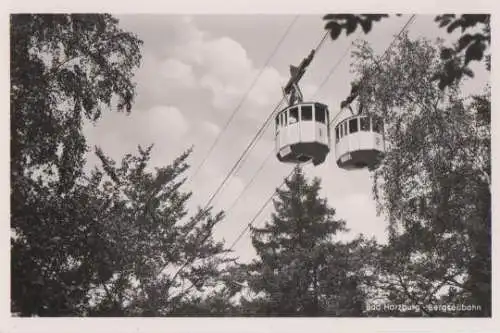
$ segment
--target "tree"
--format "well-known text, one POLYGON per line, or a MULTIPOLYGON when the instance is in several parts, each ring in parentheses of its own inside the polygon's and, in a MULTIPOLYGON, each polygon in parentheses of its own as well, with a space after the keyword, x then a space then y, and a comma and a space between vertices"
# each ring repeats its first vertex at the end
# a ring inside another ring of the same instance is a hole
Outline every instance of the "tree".
POLYGON ((385 121, 388 150, 380 165, 374 171, 374 194, 381 210, 389 217, 390 242, 382 252, 379 265, 379 287, 386 292, 387 299, 394 304, 412 303, 418 306, 421 315, 491 316, 491 243, 490 100, 488 86, 484 95, 464 98, 458 86, 454 85, 443 91, 433 81, 434 73, 444 66, 440 59, 438 48, 429 41, 423 39, 411 40, 404 33, 384 59, 375 56, 366 43, 359 44, 355 56, 355 71, 364 84, 359 85, 358 101, 366 114, 382 117, 385 121), (480 311, 441 310, 438 305, 459 303, 480 306, 480 311), (377 65, 376 72, 372 68, 374 61, 377 65))
MULTIPOLYGON (((157 316, 195 314, 207 310, 195 305, 206 299, 202 294, 214 288, 233 260, 225 257, 228 251, 224 249, 223 243, 213 241, 212 228, 224 217, 222 212, 211 217, 210 209, 200 211, 188 218, 185 205, 192 193, 182 193, 180 189, 186 178, 179 178, 188 168, 186 161, 191 151, 187 151, 166 167, 158 168, 153 172, 147 170, 152 146, 144 150, 139 147, 139 156, 126 155, 118 166, 98 148, 96 152, 102 162, 102 169, 95 168, 86 186, 88 192, 94 191, 95 200, 105 205, 99 212, 94 228, 86 237, 96 243, 89 250, 97 252, 88 256, 88 263, 82 263, 98 273, 90 292, 96 305, 91 308, 90 315, 109 316, 123 315, 132 316, 157 316)), ((226 299, 221 296, 219 303, 224 306, 226 299)))
MULTIPOLYGON (((435 22, 438 22, 440 28, 446 27, 449 34, 460 27, 463 33, 454 47, 443 47, 441 51, 441 57, 444 66, 440 67, 433 77, 434 80, 439 80, 439 86, 442 90, 454 84, 458 84, 464 76, 472 76, 473 73, 468 66, 471 61, 482 61, 484 57, 486 60, 486 68, 490 71, 491 57, 487 52, 491 42, 490 18, 490 14, 465 14, 458 16, 454 14, 445 14, 435 16, 435 22), (472 30, 479 26, 481 30, 473 33, 465 33, 466 30, 472 30)), ((344 29, 347 35, 353 33, 360 26, 365 34, 369 33, 372 29, 373 23, 389 16, 388 14, 363 14, 359 15, 347 14, 326 14, 323 19, 328 22, 325 25, 325 29, 329 31, 332 40, 336 40, 344 29)), ((356 87, 351 93, 347 100, 356 96, 356 87)))
MULTIPOLYGON (((76 156, 82 155, 85 149, 81 130, 83 116, 95 121, 99 118, 103 107, 111 108, 113 96, 118 98, 117 109, 130 111, 134 95, 133 70, 138 67, 141 59, 140 50, 141 41, 133 35, 118 28, 118 21, 109 15, 49 15, 17 14, 11 16, 11 94, 12 166, 14 171, 52 163, 64 158, 73 150, 76 156), (58 150, 64 150, 58 155, 58 150)), ((62 173, 67 172, 61 164, 62 173)), ((69 166, 71 161, 65 161, 69 166)))
POLYGON ((222 212, 212 216, 209 207, 188 218, 185 205, 191 194, 179 190, 185 179, 179 179, 188 167, 186 161, 191 151, 187 151, 170 165, 150 171, 149 161, 152 147, 140 148, 138 155, 127 154, 118 166, 98 147, 95 152, 103 164, 87 175, 83 169, 87 147, 81 129, 83 118, 97 122, 102 111, 116 107, 120 111, 131 111, 134 93, 133 70, 139 66, 141 41, 133 35, 118 28, 118 21, 109 15, 13 15, 11 19, 11 128, 12 238, 11 242, 12 276, 12 311, 24 316, 72 316, 79 315, 102 316, 157 316, 184 313, 188 303, 196 299, 207 300, 206 292, 230 266, 232 259, 220 258, 227 251, 212 239, 212 229, 223 217, 222 212))
POLYGON ((444 63, 443 69, 435 74, 434 79, 439 80, 439 87, 442 89, 455 83, 460 82, 464 75, 469 76, 473 76, 471 70, 467 67, 471 61, 481 61, 485 58, 486 69, 490 72, 491 64, 491 55, 487 52, 491 43, 490 15, 480 14, 465 14, 457 18, 454 14, 437 15, 435 19, 442 28, 447 27, 447 32, 451 33, 458 28, 461 28, 462 34, 454 47, 442 47, 440 56, 444 63), (480 30, 473 33, 465 33, 466 30, 473 30, 479 26, 480 30))
POLYGON ((359 316, 363 314, 364 302, 362 259, 360 250, 363 243, 361 239, 345 244, 333 240, 336 234, 347 230, 344 221, 335 219, 335 210, 329 207, 326 200, 319 198, 320 182, 317 178, 309 185, 301 170, 298 166, 291 179, 285 179, 286 189, 277 191, 278 199, 274 201, 275 213, 272 214, 272 222, 267 222, 263 228, 252 227, 252 242, 259 257, 246 267, 248 283, 251 290, 259 296, 252 300, 243 299, 242 303, 245 313, 251 315, 310 316, 359 316))
POLYGON ((10 25, 11 125, 11 226, 14 235, 11 242, 12 270, 12 311, 25 315, 73 315, 81 312, 90 281, 88 276, 80 274, 78 264, 85 255, 86 248, 84 235, 80 229, 85 228, 92 216, 87 211, 97 210, 93 200, 78 183, 83 173, 85 142, 81 129, 84 118, 96 121, 104 108, 110 108, 116 104, 118 110, 130 111, 134 96, 133 72, 139 65, 141 40, 118 27, 118 21, 109 15, 29 14, 11 15, 10 25))

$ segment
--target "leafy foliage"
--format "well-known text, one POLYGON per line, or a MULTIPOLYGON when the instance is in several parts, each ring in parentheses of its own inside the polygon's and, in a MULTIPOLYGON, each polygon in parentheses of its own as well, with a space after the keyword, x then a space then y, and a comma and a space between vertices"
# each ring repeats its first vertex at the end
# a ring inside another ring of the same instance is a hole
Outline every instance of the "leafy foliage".
POLYGON ((117 28, 118 21, 109 15, 56 15, 17 14, 11 16, 11 118, 13 163, 18 167, 30 167, 55 161, 57 152, 60 143, 77 154, 84 150, 82 136, 79 132, 83 116, 93 120, 98 120, 103 107, 110 107, 114 96, 118 98, 117 109, 130 111, 134 94, 134 85, 131 80, 134 70, 139 64, 141 58, 139 48, 142 42, 133 35, 117 28))
MULTIPOLYGON (((233 260, 219 257, 227 252, 221 243, 216 243, 212 238, 212 229, 223 217, 222 212, 213 217, 206 211, 200 211, 188 219, 185 205, 191 194, 183 193, 179 190, 185 179, 178 179, 187 168, 186 160, 190 151, 185 152, 169 166, 148 173, 146 168, 150 158, 151 145, 147 150, 139 149, 139 156, 126 155, 118 167, 98 149, 97 153, 103 163, 103 170, 94 170, 88 187, 100 189, 96 196, 100 202, 108 202, 108 208, 100 210, 99 228, 94 236, 100 240, 100 259, 96 262, 105 268, 99 280, 92 291, 97 306, 92 309, 91 315, 115 315, 117 311, 122 315, 161 316, 176 313, 178 307, 182 307, 187 296, 191 297, 191 291, 202 291, 214 285, 221 273, 219 266, 233 260), (102 176, 109 176, 108 181, 102 176)), ((91 261, 96 263, 95 256, 91 261)))
MULTIPOLYGON (((444 66, 434 73, 433 80, 439 80, 438 85, 441 90, 458 83, 464 76, 473 77, 473 72, 468 66, 471 61, 481 61, 486 57, 486 68, 490 71, 491 57, 487 52, 491 42, 490 21, 490 15, 486 14, 463 14, 458 17, 454 14, 436 15, 435 20, 439 25, 440 28, 446 28, 448 33, 453 33, 457 28, 461 28, 462 35, 454 47, 443 47, 441 51, 441 57, 444 66), (478 26, 482 29, 473 33, 464 33, 468 30, 477 28, 478 26)), ((389 16, 388 14, 364 14, 360 15, 350 14, 327 14, 322 18, 327 22, 324 28, 330 32, 330 36, 334 41, 339 37, 343 29, 348 35, 356 31, 359 24, 365 34, 369 33, 373 27, 373 23, 389 16)), ((356 96, 357 89, 355 87, 349 96, 343 103, 342 107, 349 105, 356 96)))
POLYGON ((11 38, 10 64, 11 84, 11 227, 14 233, 11 250, 12 260, 12 310, 23 315, 72 315, 82 311, 90 279, 88 271, 79 264, 86 255, 85 231, 92 214, 87 215, 87 209, 96 209, 93 199, 77 182, 82 176, 86 147, 81 128, 84 117, 95 121, 100 117, 102 107, 111 107, 113 99, 118 100, 117 109, 130 111, 134 96, 133 71, 140 64, 140 41, 133 35, 118 28, 118 21, 109 15, 67 15, 11 14, 10 28, 11 38))
POLYGON ((437 311, 429 310, 429 306, 455 302, 480 306, 482 311, 460 312, 446 312, 446 315, 489 316, 491 303, 491 270, 490 125, 489 121, 490 105, 489 91, 468 101, 462 99, 458 85, 444 91, 432 83, 436 71, 443 67, 437 47, 423 39, 412 41, 404 34, 385 59, 377 59, 366 43, 359 44, 356 53, 355 70, 363 82, 358 91, 359 100, 364 112, 382 117, 387 127, 386 138, 389 148, 379 168, 374 171, 374 193, 380 208, 390 219, 390 242, 382 253, 379 269, 379 288, 386 291, 386 297, 393 303, 411 302, 420 306, 420 314, 432 316, 444 314, 437 311), (380 67, 376 74, 372 69, 373 59, 380 67))
POLYGON ((149 166, 152 147, 139 148, 138 155, 127 154, 118 164, 97 147, 95 152, 103 164, 87 175, 83 169, 87 147, 82 131, 82 120, 98 121, 102 112, 116 107, 120 111, 131 112, 134 95, 133 71, 139 66, 141 41, 118 27, 118 21, 110 15, 53 15, 11 15, 11 227, 13 234, 11 240, 11 311, 22 316, 136 316, 154 316, 178 313, 190 299, 207 297, 196 295, 211 287, 233 260, 219 257, 227 251, 212 239, 212 229, 223 217, 222 212, 212 216, 209 210, 200 210, 189 218, 184 205, 191 195, 180 190, 190 151, 185 152, 169 166, 151 171, 149 166))
POLYGON ((435 19, 441 28, 446 28, 450 34, 458 28, 461 28, 462 35, 453 48, 446 47, 441 50, 441 58, 445 64, 444 69, 440 72, 436 73, 434 79, 439 80, 439 87, 442 89, 462 79, 463 75, 472 76, 473 72, 467 67, 471 61, 482 61, 486 56, 486 68, 490 71, 490 57, 486 52, 489 47, 491 42, 490 19, 490 15, 482 14, 465 14, 458 17, 453 14, 437 15, 435 19), (471 33, 464 33, 468 30, 476 28, 478 26, 482 27, 481 32, 471 33), (460 61, 459 57, 463 55, 463 61, 460 61))
POLYGON ((362 270, 365 264, 361 249, 365 243, 360 239, 348 244, 333 241, 333 237, 339 232, 346 231, 344 221, 335 219, 335 210, 328 207, 326 200, 318 197, 320 183, 317 178, 309 185, 298 166, 292 178, 285 180, 287 189, 278 190, 278 198, 274 203, 276 212, 272 214, 272 223, 267 222, 263 228, 252 228, 252 241, 259 257, 247 266, 247 277, 250 289, 256 294, 264 294, 251 300, 242 299, 245 314, 256 315, 305 316, 361 316, 364 306, 364 293, 362 287, 365 275, 362 270))
POLYGON ((362 14, 358 15, 348 14, 328 14, 323 17, 324 21, 328 21, 325 25, 325 29, 330 32, 330 36, 332 40, 336 40, 344 29, 347 36, 354 32, 357 28, 359 24, 365 34, 370 32, 372 28, 374 22, 377 22, 384 18, 388 17, 388 14, 362 14))

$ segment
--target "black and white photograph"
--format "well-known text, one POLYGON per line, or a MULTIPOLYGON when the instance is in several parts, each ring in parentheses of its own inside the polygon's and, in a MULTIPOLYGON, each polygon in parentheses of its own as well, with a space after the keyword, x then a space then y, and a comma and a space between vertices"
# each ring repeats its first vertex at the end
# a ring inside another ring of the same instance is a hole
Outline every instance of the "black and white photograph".
POLYGON ((380 13, 336 12, 334 7, 326 12, 283 14, 56 12, 9 12, 10 144, 10 314, 12 319, 31 317, 236 318, 369 318, 378 320, 429 318, 492 318, 492 276, 491 33, 489 12, 380 13))

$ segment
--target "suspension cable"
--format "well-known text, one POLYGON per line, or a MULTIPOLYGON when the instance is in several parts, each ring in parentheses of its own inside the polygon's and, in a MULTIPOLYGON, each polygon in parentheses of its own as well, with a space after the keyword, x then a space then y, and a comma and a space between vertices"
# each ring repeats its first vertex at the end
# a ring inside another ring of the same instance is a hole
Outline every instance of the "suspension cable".
MULTIPOLYGON (((250 229, 252 225, 258 217, 271 201, 273 197, 277 194, 278 190, 285 184, 287 179, 294 173, 295 166, 279 186, 265 202, 257 212, 252 219, 233 242, 228 250, 231 251, 234 247, 242 238, 246 232, 250 229)), ((231 171, 224 180, 222 184, 214 194, 209 200, 205 209, 205 211, 211 202, 215 197, 216 193, 218 193, 227 180, 230 178, 232 172, 243 158, 249 149, 250 145, 249 145, 235 165, 231 171)), ((414 19, 415 15, 412 15, 403 27, 400 32, 393 40, 384 53, 382 57, 384 57, 395 42, 414 19)), ((277 109, 280 106, 284 99, 284 96, 268 117, 257 133, 256 137, 260 134, 265 126, 277 109)), ((326 33, 316 47, 314 51, 316 51, 320 49, 324 42, 328 33, 326 33)), ((174 279, 188 264, 190 262, 186 261, 178 270, 174 275, 174 279)), ((337 117, 342 111, 342 109, 337 112, 335 117, 329 122, 329 127, 337 117)), ((208 237, 209 233, 202 241, 202 244, 208 237)), ((188 289, 189 291, 194 285, 193 283, 188 289)), ((301 165, 298 162, 296 166, 301 165)), ((251 143, 252 145, 253 139, 251 143)), ((323 81, 326 82, 327 80, 323 81)))
MULTIPOLYGON (((279 108, 285 99, 284 95, 276 106, 266 119, 260 128, 257 133, 248 145, 240 157, 233 166, 230 171, 219 186, 215 192, 211 195, 204 208, 203 211, 207 211, 210 205, 217 195, 222 189, 226 183, 232 176, 234 172, 255 143, 261 136, 264 130, 267 126, 270 120, 275 113, 279 108)), ((313 50, 313 54, 317 53, 322 47, 327 36, 329 35, 327 31, 322 37, 320 41, 313 50)), ((176 272, 173 277, 174 280, 189 263, 188 259, 176 272)), ((212 233, 207 233, 207 235, 201 240, 200 245, 202 245, 210 235, 212 233)))
POLYGON ((280 47, 290 32, 292 27, 294 26, 299 17, 297 14, 294 18, 285 31, 285 32, 264 64, 258 74, 254 79, 246 93, 241 100, 230 116, 220 132, 197 168, 194 172, 190 179, 194 179, 205 163, 213 151, 215 147, 221 138, 223 133, 228 127, 248 96, 251 91, 254 87, 273 57, 274 57, 280 47))
MULTIPOLYGON (((255 221, 272 199, 278 192, 279 188, 283 186, 288 178, 293 174, 293 168, 290 173, 286 176, 284 181, 279 185, 276 191, 274 191, 270 198, 267 199, 255 215, 232 244, 229 250, 232 250, 237 243, 249 229, 255 221)), ((393 40, 387 48, 384 53, 382 57, 385 57, 395 42, 407 28, 411 24, 415 17, 413 14, 403 27, 397 36, 393 40)), ((336 118, 340 115, 343 110, 340 110, 332 119, 329 124, 330 127, 336 118)), ((347 49, 340 61, 336 64, 334 68, 338 66, 347 53, 347 49)), ((327 76, 330 76, 333 71, 327 76)), ((327 80, 324 81, 323 85, 327 80)))

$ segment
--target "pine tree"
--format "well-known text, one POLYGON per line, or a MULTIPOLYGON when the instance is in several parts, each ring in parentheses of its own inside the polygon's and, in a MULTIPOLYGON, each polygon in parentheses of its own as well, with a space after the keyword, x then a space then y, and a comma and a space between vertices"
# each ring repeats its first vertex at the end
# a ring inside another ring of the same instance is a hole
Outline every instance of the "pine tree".
POLYGON ((286 189, 277 190, 278 199, 273 202, 275 211, 272 215, 270 223, 266 222, 263 228, 252 227, 252 242, 259 257, 247 266, 249 285, 254 293, 266 295, 250 301, 242 301, 247 314, 261 315, 298 316, 361 316, 364 299, 361 284, 361 274, 355 274, 360 269, 349 260, 351 251, 358 246, 359 242, 344 244, 333 240, 337 233, 347 231, 344 221, 335 218, 335 210, 329 207, 326 199, 319 198, 320 180, 316 178, 309 185, 301 169, 297 166, 291 179, 285 179, 286 189))

